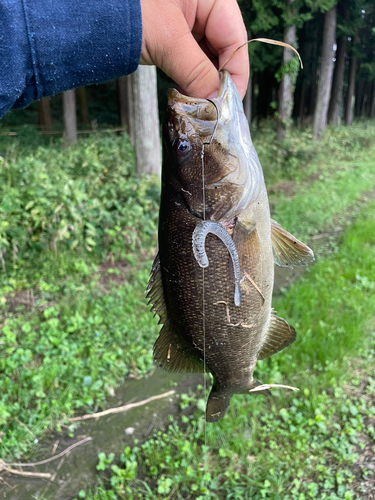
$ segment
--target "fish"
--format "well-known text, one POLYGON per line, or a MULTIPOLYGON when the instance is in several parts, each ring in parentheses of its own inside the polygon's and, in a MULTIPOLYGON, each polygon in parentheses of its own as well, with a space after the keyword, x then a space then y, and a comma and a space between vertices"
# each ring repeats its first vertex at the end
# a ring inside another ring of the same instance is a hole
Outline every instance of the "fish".
POLYGON ((283 266, 307 265, 315 258, 312 250, 271 219, 268 199, 262 169, 250 135, 249 127, 240 97, 229 73, 225 70, 220 72, 221 81, 217 97, 209 100, 184 96, 174 88, 167 91, 168 102, 162 132, 163 150, 162 183, 158 235, 158 253, 153 264, 146 293, 151 308, 162 326, 153 351, 155 362, 166 371, 192 373, 210 372, 213 378, 212 387, 207 401, 205 418, 207 422, 217 422, 224 417, 233 395, 263 392, 261 383, 254 378, 254 371, 258 360, 263 360, 292 344, 296 338, 295 329, 275 313, 271 305, 274 277, 274 263, 283 266))

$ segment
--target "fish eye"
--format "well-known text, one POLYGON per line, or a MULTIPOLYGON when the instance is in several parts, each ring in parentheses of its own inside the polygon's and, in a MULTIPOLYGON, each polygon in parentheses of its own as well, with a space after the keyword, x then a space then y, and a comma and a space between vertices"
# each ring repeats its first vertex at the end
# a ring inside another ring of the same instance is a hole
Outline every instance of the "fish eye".
POLYGON ((182 138, 177 141, 176 152, 178 156, 186 156, 189 152, 191 148, 191 144, 190 143, 188 140, 184 138, 183 140, 182 138))

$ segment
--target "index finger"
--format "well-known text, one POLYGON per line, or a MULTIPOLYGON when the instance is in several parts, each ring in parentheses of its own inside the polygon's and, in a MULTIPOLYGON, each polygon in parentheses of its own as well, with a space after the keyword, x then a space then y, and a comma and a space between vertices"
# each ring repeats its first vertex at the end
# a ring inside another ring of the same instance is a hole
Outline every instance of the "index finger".
MULTIPOLYGON (((239 7, 236 0, 217 0, 212 3, 207 1, 199 2, 197 8, 195 31, 199 32, 203 32, 208 43, 218 55, 219 66, 227 60, 236 49, 247 41, 247 33, 239 7)), ((249 65, 248 50, 244 47, 235 54, 225 65, 225 69, 229 71, 242 99, 246 92, 249 76, 249 65)))

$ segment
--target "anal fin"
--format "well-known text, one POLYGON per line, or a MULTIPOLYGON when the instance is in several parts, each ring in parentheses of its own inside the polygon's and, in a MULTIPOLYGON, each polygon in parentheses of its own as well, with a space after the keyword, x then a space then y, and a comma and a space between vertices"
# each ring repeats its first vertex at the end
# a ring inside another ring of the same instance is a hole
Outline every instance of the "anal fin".
POLYGON ((154 351, 153 349, 154 358, 158 365, 166 371, 170 372, 201 373, 204 371, 204 367, 203 363, 187 344, 175 334, 171 331, 168 320, 161 330, 159 336, 154 345, 154 351))
POLYGON ((257 359, 262 360, 280 351, 294 342, 296 338, 296 333, 294 328, 283 319, 275 315, 271 315, 270 323, 261 349, 258 354, 257 359))
POLYGON ((288 232, 279 224, 275 221, 271 219, 271 236, 274 258, 274 262, 278 265, 284 267, 305 266, 314 260, 314 253, 307 245, 296 239, 293 235, 288 232))

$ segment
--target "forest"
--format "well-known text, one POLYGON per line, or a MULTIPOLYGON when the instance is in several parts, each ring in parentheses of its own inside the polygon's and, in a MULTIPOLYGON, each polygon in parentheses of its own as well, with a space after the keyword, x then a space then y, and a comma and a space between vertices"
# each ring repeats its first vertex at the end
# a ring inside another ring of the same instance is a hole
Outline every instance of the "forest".
POLYGON ((7 114, 0 123, 0 495, 9 500, 225 499, 278 500, 373 500, 375 488, 375 203, 375 3, 355 0, 238 0, 250 39, 265 38, 285 42, 299 50, 304 68, 292 50, 258 42, 248 44, 251 75, 243 106, 264 174, 272 217, 314 250, 316 263, 302 270, 276 271, 273 307, 297 329, 297 340, 288 348, 257 364, 256 375, 262 382, 291 385, 300 391, 272 390, 272 397, 234 395, 226 417, 216 424, 205 424, 204 414, 211 378, 202 374, 167 373, 154 366, 153 345, 160 330, 144 295, 156 251, 161 163, 160 126, 166 106, 166 91, 174 82, 153 67, 140 67, 135 73, 106 83, 68 91, 7 114))

